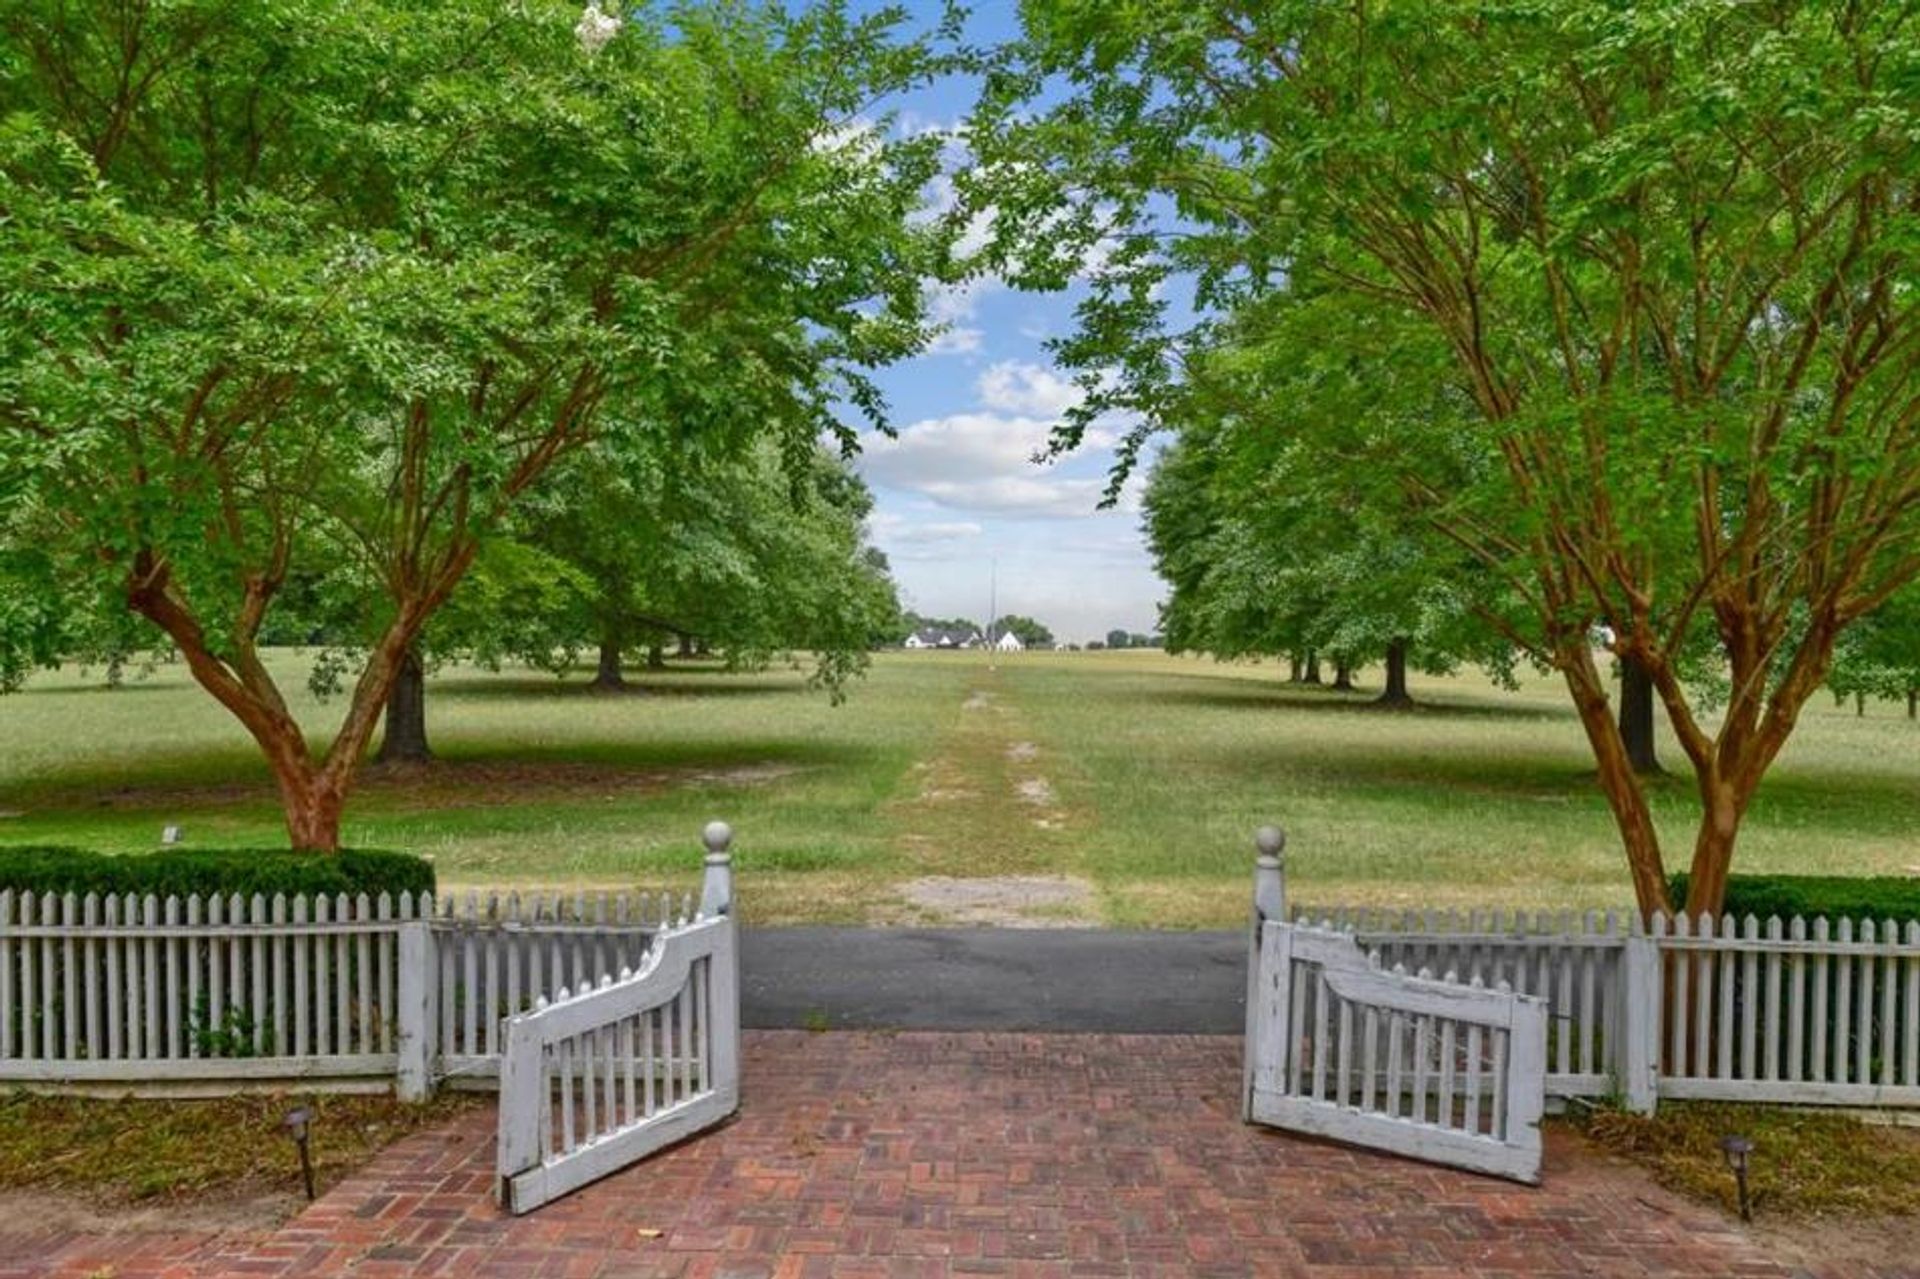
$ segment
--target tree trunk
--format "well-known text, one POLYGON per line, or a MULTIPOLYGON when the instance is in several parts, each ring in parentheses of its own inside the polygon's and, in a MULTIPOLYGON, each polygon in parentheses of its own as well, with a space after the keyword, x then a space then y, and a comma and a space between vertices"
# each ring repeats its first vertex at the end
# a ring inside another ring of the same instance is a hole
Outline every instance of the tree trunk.
POLYGON ((1618 728, 1630 762, 1635 771, 1644 776, 1661 775, 1664 771, 1658 761, 1655 744, 1655 691, 1652 677, 1638 657, 1623 654, 1620 659, 1620 704, 1618 714, 1618 728))
POLYGON ((657 641, 648 645, 646 665, 649 670, 663 670, 666 664, 663 645, 657 641))
POLYGON ((281 791, 291 846, 295 851, 336 852, 340 844, 340 826, 345 804, 345 787, 329 785, 315 778, 291 784, 281 778, 281 791))
POLYGON ((377 764, 425 764, 432 758, 427 738, 424 699, 424 667, 416 648, 409 648, 401 659, 387 696, 382 744, 375 758, 377 764))
POLYGON ((1701 785, 1703 811, 1689 873, 1685 911, 1693 917, 1706 912, 1718 917, 1723 909, 1735 841, 1751 792, 1723 782, 1707 781, 1701 785))
POLYGON ((1920 690, 1910 689, 1906 692, 1907 717, 1911 720, 1916 718, 1917 703, 1920 703, 1920 690))
POLYGON ((1854 695, 1854 700, 1856 713, 1856 717, 1864 717, 1864 692, 1856 691, 1854 695))
POLYGON ((1303 664, 1301 658, 1296 654, 1289 654, 1289 670, 1288 683, 1297 684, 1303 682, 1303 664))
POLYGON ((1405 708, 1413 706, 1407 683, 1407 657, 1409 642, 1403 638, 1395 638, 1388 644, 1385 660, 1385 688, 1375 704, 1392 708, 1405 708))
POLYGON ((1346 660, 1341 658, 1335 658, 1335 678, 1331 686, 1334 691, 1349 692, 1354 690, 1352 679, 1352 668, 1346 660))
POLYGON ((590 687, 595 692, 620 692, 628 688, 624 679, 621 644, 616 640, 603 637, 599 644, 596 676, 590 687))
POLYGON ((1598 765, 1598 779, 1621 834, 1639 909, 1644 914, 1671 911, 1658 835, 1638 775, 1629 759, 1600 674, 1584 644, 1574 652, 1560 654, 1558 662, 1598 765))
POLYGON ((693 637, 686 633, 681 633, 677 638, 677 657, 684 659, 690 659, 696 655, 693 637))
POLYGON ((1306 672, 1302 682, 1307 684, 1318 685, 1322 683, 1318 652, 1309 648, 1306 659, 1306 672))

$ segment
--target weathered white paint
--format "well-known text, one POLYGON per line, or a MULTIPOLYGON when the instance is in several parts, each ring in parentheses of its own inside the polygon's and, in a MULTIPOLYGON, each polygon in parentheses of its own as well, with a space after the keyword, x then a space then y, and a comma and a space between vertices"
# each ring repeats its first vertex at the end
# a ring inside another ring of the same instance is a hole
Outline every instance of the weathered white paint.
POLYGON ((1250 946, 1245 1113, 1249 1120, 1529 1182, 1538 1181, 1547 1038, 1545 1001, 1510 991, 1381 969, 1348 932, 1263 920, 1256 905, 1254 938, 1250 946), (1408 1055, 1414 1063, 1410 1079, 1404 1068, 1408 1055))
POLYGON ((737 947, 734 920, 723 913, 658 933, 638 970, 610 977, 506 1019, 500 1070, 498 1165, 500 1197, 510 1212, 524 1213, 720 1121, 737 1109, 739 1096, 737 947))
MULTIPOLYGON (((407 1097, 423 1096, 435 1082, 489 1080, 498 1075, 501 1012, 519 1012, 566 986, 578 988, 639 965, 656 933, 695 918, 690 894, 507 895, 252 898, 0 893, 0 1080, 44 1091, 95 1091, 109 1083, 203 1094, 285 1080, 332 1091, 392 1087, 407 1097)), ((731 909, 730 864, 710 840, 702 903, 731 909)), ((737 984, 715 992, 737 1005, 737 984)))
POLYGON ((1920 1106, 1920 923, 1840 920, 1633 917, 1515 912, 1431 912, 1295 908, 1294 917, 1345 931, 1383 963, 1455 971, 1463 980, 1508 981, 1515 991, 1547 1000, 1552 1031, 1547 1043, 1546 1091, 1557 1098, 1618 1095, 1630 1109, 1650 1114, 1661 1096, 1848 1106, 1920 1106))

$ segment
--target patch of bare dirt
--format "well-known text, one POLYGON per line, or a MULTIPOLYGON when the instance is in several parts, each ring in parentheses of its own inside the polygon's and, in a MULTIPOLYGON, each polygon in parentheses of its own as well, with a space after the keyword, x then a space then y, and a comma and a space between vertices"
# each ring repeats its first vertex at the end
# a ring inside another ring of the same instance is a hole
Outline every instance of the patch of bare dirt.
POLYGON ((1040 749, 1033 743, 1029 741, 1020 741, 1012 744, 1006 749, 1006 755, 1009 760, 1015 762, 1027 762, 1037 758, 1040 749))
POLYGON ((1052 807, 1056 799, 1055 793, 1049 781, 1041 776, 1019 780, 1016 786, 1017 793, 1023 802, 1038 807, 1052 807))
POLYGON ((879 923, 913 922, 967 926, 1080 928, 1096 926, 1097 909, 1093 886, 1082 878, 1062 876, 1005 876, 982 878, 927 876, 895 885, 899 900, 891 908, 881 907, 879 923))
POLYGON ((1775 1259, 1796 1268, 1795 1273, 1830 1279, 1920 1275, 1914 1258, 1920 1257, 1920 1217, 1883 1217, 1797 1220, 1790 1223, 1757 1221, 1745 1230, 1775 1259))
POLYGON ((92 1235, 156 1233, 265 1233, 288 1221, 307 1205, 298 1193, 257 1191, 199 1195, 179 1200, 165 1198, 131 1201, 91 1197, 83 1193, 20 1188, 0 1191, 0 1230, 30 1227, 37 1235, 70 1233, 92 1235))
POLYGON ((963 787, 930 787, 921 791, 920 798, 924 801, 932 803, 944 803, 976 799, 980 796, 978 791, 963 787))
POLYGON ((993 708, 994 702, 993 695, 983 690, 974 690, 962 704, 962 711, 978 711, 993 708))
MULTIPOLYGON (((719 768, 635 768, 571 761, 437 761, 424 765, 371 765, 364 769, 356 786, 357 793, 397 796, 420 808, 504 806, 532 802, 588 802, 621 799, 688 786, 764 786, 806 771, 802 766, 770 760, 719 768)), ((124 787, 96 792, 89 796, 95 807, 121 809, 179 806, 209 806, 270 801, 276 796, 270 781, 265 780, 168 787, 124 787)))

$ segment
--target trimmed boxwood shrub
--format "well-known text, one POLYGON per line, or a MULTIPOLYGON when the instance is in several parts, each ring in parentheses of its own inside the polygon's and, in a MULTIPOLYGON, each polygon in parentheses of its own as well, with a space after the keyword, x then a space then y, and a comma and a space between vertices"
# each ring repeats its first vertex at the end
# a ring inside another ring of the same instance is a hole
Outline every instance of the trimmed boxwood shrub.
MULTIPOLYGON (((1785 922, 1797 915, 1811 920, 1815 917, 1908 921, 1920 919, 1920 878, 1771 875, 1737 875, 1730 878, 1724 912, 1742 921, 1750 914, 1763 921, 1775 915, 1785 922)), ((1688 878, 1684 873, 1670 877, 1670 893, 1676 903, 1685 901, 1688 878)))
POLYGON ((175 847, 142 854, 113 855, 79 848, 51 846, 0 846, 0 889, 31 892, 180 895, 264 895, 364 894, 432 892, 437 887, 432 863, 413 854, 373 849, 348 849, 329 854, 273 849, 202 849, 175 847))

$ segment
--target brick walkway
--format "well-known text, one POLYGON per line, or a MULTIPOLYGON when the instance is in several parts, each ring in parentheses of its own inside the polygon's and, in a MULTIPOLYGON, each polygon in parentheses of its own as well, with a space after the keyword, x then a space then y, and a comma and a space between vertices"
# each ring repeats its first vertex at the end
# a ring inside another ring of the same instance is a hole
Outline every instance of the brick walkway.
POLYGON ((1230 1038, 769 1032, 748 1036, 746 1105, 736 1122, 520 1220, 502 1218, 490 1200, 492 1112, 398 1144, 270 1237, 65 1239, 17 1233, 24 1223, 0 1223, 0 1275, 146 1276, 572 1276, 1242 1276, 1785 1276, 1717 1218, 1655 1189, 1637 1172, 1551 1140, 1544 1189, 1529 1189, 1249 1128, 1238 1120, 1239 1040, 1230 1038))

